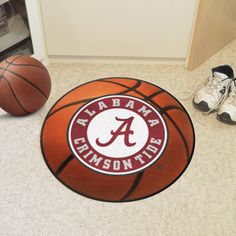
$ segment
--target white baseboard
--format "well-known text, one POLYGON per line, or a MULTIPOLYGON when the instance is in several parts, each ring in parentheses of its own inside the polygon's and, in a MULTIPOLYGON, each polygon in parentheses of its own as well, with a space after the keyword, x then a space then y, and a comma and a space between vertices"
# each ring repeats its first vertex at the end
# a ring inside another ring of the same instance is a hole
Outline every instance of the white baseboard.
POLYGON ((144 57, 140 58, 132 57, 104 57, 96 56, 92 57, 84 56, 75 56, 77 57, 71 56, 48 56, 48 62, 51 63, 63 63, 67 64, 78 63, 90 63, 115 64, 148 64, 169 65, 184 65, 185 63, 185 58, 148 58, 144 57))

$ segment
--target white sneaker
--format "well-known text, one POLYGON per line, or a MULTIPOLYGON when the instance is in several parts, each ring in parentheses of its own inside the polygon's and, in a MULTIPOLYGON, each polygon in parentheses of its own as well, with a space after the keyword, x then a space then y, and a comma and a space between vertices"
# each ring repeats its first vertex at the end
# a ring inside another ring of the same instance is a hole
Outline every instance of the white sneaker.
POLYGON ((193 99, 193 103, 196 108, 201 111, 208 113, 217 110, 225 96, 227 95, 229 87, 231 83, 234 76, 233 70, 230 66, 226 65, 221 65, 223 66, 219 66, 212 69, 212 74, 207 84, 197 92, 193 99))
POLYGON ((229 124, 236 125, 236 77, 231 84, 229 92, 229 95, 222 104, 219 110, 217 115, 217 119, 224 123, 229 124))

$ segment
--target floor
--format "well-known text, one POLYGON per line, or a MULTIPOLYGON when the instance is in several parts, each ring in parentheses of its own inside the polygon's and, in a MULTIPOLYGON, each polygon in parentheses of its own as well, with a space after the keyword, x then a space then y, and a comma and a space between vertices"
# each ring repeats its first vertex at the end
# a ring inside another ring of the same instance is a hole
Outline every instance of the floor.
POLYGON ((32 236, 49 235, 84 235, 135 236, 142 235, 181 236, 236 235, 235 221, 236 213, 236 127, 224 125, 216 120, 216 114, 205 116, 193 108, 191 102, 192 93, 202 79, 204 80, 213 66, 228 63, 236 69, 236 41, 234 41, 197 69, 192 72, 187 71, 182 65, 126 64, 94 64, 50 64, 49 69, 53 83, 53 90, 49 101, 40 111, 27 117, 19 118, 11 117, 0 110, 0 190, 0 235, 28 235, 32 236), (196 148, 191 164, 181 178, 173 185, 159 194, 144 200, 121 204, 107 203, 91 200, 76 194, 59 183, 46 167, 40 151, 40 130, 46 113, 59 97, 72 88, 87 81, 99 78, 113 76, 125 76, 137 78, 149 81, 162 87, 176 96, 186 108, 191 116, 195 127, 196 137, 196 148))

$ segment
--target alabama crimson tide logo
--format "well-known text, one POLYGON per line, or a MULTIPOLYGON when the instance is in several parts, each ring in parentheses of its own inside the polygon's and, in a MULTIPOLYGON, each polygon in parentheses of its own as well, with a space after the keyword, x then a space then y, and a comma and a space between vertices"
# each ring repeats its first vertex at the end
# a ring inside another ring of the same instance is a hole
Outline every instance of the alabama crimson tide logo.
POLYGON ((68 131, 68 142, 73 153, 84 165, 93 170, 104 174, 117 175, 125 175, 141 171, 154 163, 162 154, 167 142, 167 130, 165 122, 157 110, 148 103, 140 99, 134 97, 121 95, 113 95, 96 99, 88 103, 76 112, 70 123, 68 131))

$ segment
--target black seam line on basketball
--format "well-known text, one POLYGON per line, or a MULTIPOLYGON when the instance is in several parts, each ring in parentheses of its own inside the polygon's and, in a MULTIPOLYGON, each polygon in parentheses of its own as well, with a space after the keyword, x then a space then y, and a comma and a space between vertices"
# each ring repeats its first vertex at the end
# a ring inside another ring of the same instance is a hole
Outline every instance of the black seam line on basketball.
POLYGON ((28 115, 29 114, 31 113, 27 111, 21 103, 14 92, 14 91, 9 81, 4 77, 3 78, 7 83, 14 97, 18 104, 22 109, 23 111, 24 109, 24 113, 25 111, 28 115))
POLYGON ((128 191, 120 200, 121 201, 126 199, 134 192, 141 180, 143 175, 143 172, 139 172, 141 173, 138 173, 132 185, 128 191))
POLYGON ((74 158, 74 157, 75 156, 72 155, 68 156, 58 168, 55 173, 56 176, 58 176, 64 169, 74 158))
POLYGON ((6 59, 5 61, 9 64, 15 66, 22 66, 33 67, 41 69, 46 72, 48 71, 44 68, 39 66, 28 64, 17 64, 10 62, 6 59))
MULTIPOLYGON (((187 155, 187 159, 189 159, 189 150, 186 139, 185 138, 183 134, 177 125, 174 121, 165 110, 164 112, 163 110, 162 114, 165 114, 170 121, 172 122, 179 134, 182 140, 183 140, 187 155)), ((143 96, 143 98, 151 103, 155 106, 160 110, 163 108, 157 104, 151 99, 149 97, 153 95, 147 96, 141 92, 136 90, 133 90, 133 91, 142 96, 143 96)), ((122 86, 127 87, 127 86, 116 82, 104 80, 102 81, 106 81, 110 83, 118 84, 122 86)))
MULTIPOLYGON (((3 70, 2 76, 4 76, 4 74, 6 70, 10 65, 8 64, 5 69, 4 67, 3 70)), ((19 58, 23 56, 21 55, 17 56, 19 57, 14 58, 11 62, 13 62, 19 58)), ((6 60, 5 59, 5 61, 6 61, 6 60)))
MULTIPOLYGON (((76 101, 72 103, 67 104, 57 109, 51 113, 46 117, 46 119, 50 117, 57 112, 63 109, 74 105, 78 105, 78 104, 90 101, 97 98, 98 97, 93 97, 95 98, 90 98, 82 100, 76 101)), ((113 95, 125 94, 126 93, 133 90, 133 89, 137 88, 141 85, 141 81, 137 81, 137 83, 132 87, 131 88, 127 86, 127 88, 126 86, 127 90, 114 94, 113 95)), ((103 82, 107 82, 109 81, 101 80, 99 81, 103 82)))
MULTIPOLYGON (((41 93, 39 94, 41 94, 47 99, 48 99, 47 95, 40 89, 35 85, 31 82, 26 79, 20 75, 8 69, 6 69, 4 70, 15 75, 31 85, 32 86, 37 90, 41 93)), ((2 67, 0 67, 0 69, 5 69, 2 67)))

